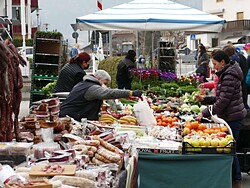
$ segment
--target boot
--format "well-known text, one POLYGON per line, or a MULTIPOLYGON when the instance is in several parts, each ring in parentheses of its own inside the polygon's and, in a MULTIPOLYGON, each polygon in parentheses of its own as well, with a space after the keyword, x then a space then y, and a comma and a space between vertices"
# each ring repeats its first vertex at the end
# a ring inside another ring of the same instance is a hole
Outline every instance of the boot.
POLYGON ((242 188, 242 181, 240 180, 235 180, 234 182, 233 180, 233 184, 232 188, 242 188))

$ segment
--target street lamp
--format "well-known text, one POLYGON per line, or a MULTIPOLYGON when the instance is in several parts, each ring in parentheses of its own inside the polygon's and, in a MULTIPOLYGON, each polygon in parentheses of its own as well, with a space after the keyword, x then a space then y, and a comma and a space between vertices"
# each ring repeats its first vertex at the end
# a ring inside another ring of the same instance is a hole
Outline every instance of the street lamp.
POLYGON ((45 25, 45 29, 47 33, 48 27, 48 25, 51 25, 47 23, 43 24, 45 25))
POLYGON ((36 9, 37 23, 37 31, 40 31, 40 25, 39 18, 40 12, 39 11, 43 9, 38 8, 36 9))

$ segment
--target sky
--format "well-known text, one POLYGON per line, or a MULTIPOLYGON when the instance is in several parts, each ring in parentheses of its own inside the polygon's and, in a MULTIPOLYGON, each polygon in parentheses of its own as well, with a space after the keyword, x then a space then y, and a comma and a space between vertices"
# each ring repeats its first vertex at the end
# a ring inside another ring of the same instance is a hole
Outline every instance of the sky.
MULTIPOLYGON (((45 30, 45 24, 49 24, 48 27, 48 31, 56 30, 62 33, 64 37, 64 39, 68 39, 69 45, 73 45, 75 43, 75 39, 72 36, 73 30, 70 24, 74 24, 77 17, 80 17, 98 11, 97 4, 97 0, 38 0, 40 10, 39 19, 40 26, 41 30, 45 30)), ((132 0, 101 0, 103 5, 103 9, 109 8, 117 5, 125 3, 132 0)), ((80 45, 80 49, 88 44, 88 36, 87 31, 77 31, 79 34, 78 42, 80 45)), ((196 8, 201 9, 201 4, 197 3, 201 0, 173 0, 173 1, 187 5, 196 8)), ((36 11, 35 10, 32 16, 35 23, 37 19, 36 15, 36 11)))
MULTIPOLYGON (((70 24, 74 24, 77 17, 80 17, 98 11, 97 4, 97 0, 39 0, 40 16, 40 26, 42 30, 45 30, 45 26, 44 24, 48 23, 48 31, 56 30, 64 34, 64 39, 68 39, 70 45, 73 45, 75 41, 72 37, 73 30, 70 24)), ((103 9, 109 8, 114 6, 131 1, 132 0, 102 0, 103 9)), ((81 48, 88 44, 88 36, 86 31, 77 31, 79 34, 78 42, 81 48)), ((33 17, 34 20, 34 14, 33 17)))

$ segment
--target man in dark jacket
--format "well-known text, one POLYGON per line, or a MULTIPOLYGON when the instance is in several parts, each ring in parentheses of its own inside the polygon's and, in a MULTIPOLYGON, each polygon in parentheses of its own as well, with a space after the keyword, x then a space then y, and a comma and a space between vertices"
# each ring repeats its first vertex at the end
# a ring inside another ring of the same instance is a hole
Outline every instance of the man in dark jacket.
POLYGON ((108 84, 111 80, 110 75, 106 71, 102 70, 98 70, 92 75, 86 75, 83 81, 77 84, 72 90, 66 99, 62 104, 60 108, 60 117, 63 117, 67 115, 73 118, 78 121, 81 121, 81 118, 86 118, 89 120, 98 120, 98 114, 100 110, 102 103, 102 99, 110 99, 125 98, 131 96, 136 96, 141 97, 142 93, 140 90, 131 91, 129 90, 110 89, 104 86, 108 84))
POLYGON ((53 90, 54 93, 59 92, 70 92, 74 86, 78 83, 83 80, 83 78, 86 74, 86 72, 84 70, 89 68, 89 63, 91 59, 90 55, 89 54, 85 52, 81 52, 81 53, 77 55, 70 59, 70 62, 65 65, 61 71, 59 75, 59 77, 55 86, 53 90))
POLYGON ((135 60, 136 54, 137 53, 133 50, 129 50, 125 58, 119 62, 119 63, 117 67, 117 71, 116 80, 118 87, 118 89, 131 89, 131 85, 132 79, 131 75, 129 71, 131 69, 136 68, 136 63, 135 65, 136 58, 135 60))

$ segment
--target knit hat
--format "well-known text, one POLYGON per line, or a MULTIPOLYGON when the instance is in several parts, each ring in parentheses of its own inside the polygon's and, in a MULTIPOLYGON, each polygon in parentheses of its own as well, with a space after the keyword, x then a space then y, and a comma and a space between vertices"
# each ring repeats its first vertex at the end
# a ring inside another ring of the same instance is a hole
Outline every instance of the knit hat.
POLYGON ((86 61, 84 62, 88 62, 91 58, 89 54, 85 52, 82 52, 78 54, 79 59, 81 62, 86 61))

